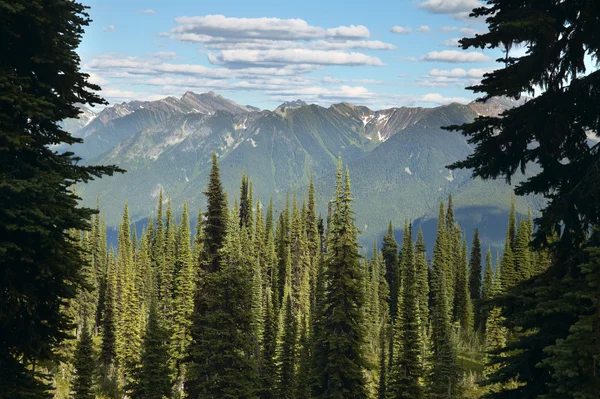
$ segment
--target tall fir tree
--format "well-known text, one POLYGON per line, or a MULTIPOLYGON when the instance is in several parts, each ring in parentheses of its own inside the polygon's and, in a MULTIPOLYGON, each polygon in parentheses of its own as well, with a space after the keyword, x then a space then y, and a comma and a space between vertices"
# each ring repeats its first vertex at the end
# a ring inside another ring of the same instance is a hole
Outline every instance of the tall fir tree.
POLYGON ((338 162, 336 192, 333 215, 331 219, 326 264, 324 272, 325 290, 321 312, 316 321, 320 323, 315 338, 318 342, 313 353, 312 381, 313 395, 317 398, 366 398, 366 392, 363 371, 366 365, 362 350, 365 335, 361 309, 364 304, 363 291, 363 278, 358 249, 357 234, 351 204, 350 180, 348 170, 344 182, 342 168, 341 158, 338 162))
POLYGON ((212 163, 208 186, 204 194, 207 198, 207 209, 203 227, 204 237, 204 253, 207 259, 206 266, 208 272, 214 272, 219 269, 220 261, 220 250, 223 245, 226 233, 227 225, 227 199, 221 181, 217 157, 216 153, 212 154, 212 163))
POLYGON ((481 309, 482 285, 482 258, 481 245, 479 237, 479 230, 477 227, 474 233, 471 250, 469 261, 469 289, 470 297, 474 307, 475 323, 475 329, 479 330, 481 326, 481 318, 482 316, 481 309))
POLYGON ((33 399, 50 397, 49 386, 40 365, 59 361, 59 346, 71 335, 72 321, 62 305, 74 299, 79 289, 88 289, 82 270, 84 255, 75 238, 65 232, 75 230, 89 230, 93 209, 80 206, 80 199, 71 187, 120 170, 112 167, 83 165, 69 148, 84 141, 66 131, 62 121, 77 118, 81 111, 78 104, 93 106, 106 103, 97 93, 101 87, 91 83, 89 75, 80 71, 80 58, 76 51, 86 27, 91 21, 84 5, 75 1, 54 0, 42 3, 18 0, 1 3, 0 38, 4 55, 0 61, 0 79, 3 83, 0 105, 0 220, 0 326, 0 391, 3 396, 16 399, 24 398, 33 399))
POLYGON ((161 323, 161 317, 157 308, 156 299, 152 298, 143 344, 143 348, 140 362, 141 366, 136 376, 136 381, 132 385, 130 390, 132 399, 159 399, 170 398, 172 393, 171 388, 171 371, 168 366, 169 361, 168 350, 168 333, 161 323))
POLYGON ((398 254, 399 248, 394 236, 392 224, 390 220, 387 233, 384 237, 381 251, 385 262, 386 278, 390 291, 390 311, 392 320, 395 320, 397 313, 397 301, 399 286, 399 261, 398 254))
POLYGON ((281 338, 281 342, 278 348, 277 359, 278 368, 277 391, 277 397, 281 399, 293 399, 296 386, 297 342, 298 321, 296 317, 290 288, 286 288, 283 306, 281 309, 282 315, 281 338))
POLYGON ((242 237, 236 208, 227 219, 225 235, 222 247, 219 251, 220 264, 216 271, 205 275, 201 291, 204 295, 202 303, 197 305, 194 310, 192 333, 193 340, 191 346, 185 391, 189 398, 252 398, 256 396, 258 385, 258 376, 256 366, 255 350, 251 334, 253 318, 252 305, 252 281, 249 267, 242 251, 242 237))
POLYGON ((522 219, 519 224, 515 243, 514 244, 513 259, 515 263, 515 270, 518 280, 519 281, 526 280, 530 278, 532 274, 531 253, 529 245, 530 243, 530 238, 529 227, 526 221, 522 219))
POLYGON ((420 380, 422 376, 422 338, 420 324, 420 315, 417 288, 418 290, 417 276, 413 254, 412 235, 412 223, 407 223, 405 228, 402 251, 402 261, 401 265, 402 279, 402 287, 401 291, 402 299, 402 305, 399 309, 399 322, 395 324, 400 327, 394 334, 398 336, 394 356, 394 360, 391 365, 390 376, 388 387, 390 398, 403 398, 418 399, 424 397, 420 380))
POLYGON ((192 322, 191 318, 194 308, 194 294, 196 290, 198 271, 198 264, 194 261, 190 245, 191 239, 188 202, 185 201, 180 223, 180 237, 179 248, 177 252, 177 263, 181 266, 176 278, 175 290, 173 304, 173 312, 170 333, 170 366, 175 375, 176 388, 181 394, 183 387, 183 380, 185 375, 184 360, 187 355, 191 341, 191 328, 192 322))
POLYGON ((72 381, 71 387, 72 393, 72 399, 92 399, 95 397, 94 392, 94 377, 95 373, 94 360, 94 353, 91 333, 87 324, 87 320, 84 320, 81 330, 75 353, 73 364, 75 368, 75 376, 72 381))

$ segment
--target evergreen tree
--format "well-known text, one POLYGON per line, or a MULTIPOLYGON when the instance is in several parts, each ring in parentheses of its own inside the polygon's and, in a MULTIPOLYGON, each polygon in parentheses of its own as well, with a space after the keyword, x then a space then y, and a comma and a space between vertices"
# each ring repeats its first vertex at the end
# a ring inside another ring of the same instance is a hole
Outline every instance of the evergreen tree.
POLYGON ((216 152, 212 154, 212 164, 208 186, 204 194, 207 198, 207 210, 203 228, 204 236, 204 253, 207 259, 206 265, 208 273, 218 271, 220 263, 220 250, 223 245, 226 233, 227 215, 227 200, 222 185, 216 152))
POLYGON ((474 234, 469 261, 469 291, 471 300, 474 306, 475 322, 475 329, 478 330, 481 328, 481 319, 482 315, 481 310, 481 299, 482 295, 481 291, 482 279, 482 259, 481 246, 479 238, 479 231, 476 227, 474 234))
POLYGON ((242 253, 241 232, 239 226, 239 216, 235 208, 228 220, 222 248, 219 253, 220 264, 216 271, 206 275, 201 290, 203 300, 195 306, 193 318, 192 335, 193 341, 190 347, 190 359, 185 386, 185 390, 189 398, 254 398, 258 387, 255 352, 251 331, 253 319, 252 304, 252 281, 250 271, 242 253))
POLYGON ((451 333, 448 315, 448 308, 445 278, 444 273, 438 273, 436 277, 437 281, 436 285, 434 307, 432 317, 433 364, 432 375, 430 387, 430 396, 434 398, 455 398, 460 397, 458 390, 458 383, 460 374, 456 360, 456 355, 451 333))
POLYGON ((473 329, 474 318, 473 311, 473 307, 469 291, 467 263, 467 247, 466 240, 464 240, 460 251, 460 260, 458 265, 458 269, 455 300, 456 318, 460 325, 463 339, 469 338, 473 329))
POLYGON ((281 341, 277 356, 278 370, 278 377, 277 386, 278 398, 285 399, 290 399, 294 397, 295 385, 297 354, 296 342, 297 338, 297 321, 292 300, 290 289, 288 287, 286 291, 284 303, 282 308, 283 318, 281 341))
POLYGON ((513 257, 515 264, 515 271, 517 275, 518 281, 529 279, 532 275, 531 254, 529 246, 530 240, 528 224, 522 219, 519 224, 516 240, 514 244, 514 253, 513 257))
POLYGON ((519 277, 515 269, 515 265, 512 247, 511 245, 510 230, 505 241, 505 246, 500 266, 501 274, 501 285, 504 290, 510 289, 519 281, 519 277))
POLYGON ((143 343, 143 348, 141 358, 141 366, 137 374, 137 381, 132 385, 131 394, 131 399, 161 399, 171 397, 171 381, 170 379, 171 371, 168 366, 169 361, 168 352, 168 333, 161 324, 160 318, 155 299, 153 299, 150 306, 150 310, 143 343))
MULTIPOLYGON (((538 245, 546 244, 556 227, 560 226, 558 241, 552 244, 554 261, 548 270, 513 287, 509 283, 503 303, 510 330, 529 332, 516 335, 504 352, 509 357, 495 377, 499 381, 506 382, 518 378, 519 385, 492 396, 498 398, 511 396, 526 399, 558 394, 553 388, 555 377, 540 365, 550 356, 548 348, 568 337, 586 308, 584 303, 574 299, 583 279, 577 268, 582 258, 582 251, 590 237, 591 226, 600 224, 600 185, 597 178, 600 157, 597 146, 588 145, 587 135, 598 135, 598 80, 600 72, 596 66, 600 46, 590 26, 597 26, 598 10, 596 3, 569 0, 557 2, 494 0, 489 7, 476 7, 471 16, 486 19, 489 31, 460 41, 463 49, 474 48, 505 49, 504 65, 486 75, 479 85, 469 88, 481 94, 480 101, 501 96, 518 99, 524 92, 536 98, 500 115, 481 117, 463 125, 452 127, 466 134, 476 150, 465 160, 455 163, 452 167, 473 169, 473 175, 485 178, 502 178, 511 183, 515 173, 534 172, 516 187, 516 195, 543 193, 547 199, 539 217, 534 242, 538 245), (520 54, 514 54, 511 49, 524 46, 520 54), (591 64, 585 59, 591 55, 591 64)), ((568 392, 575 398, 579 392, 568 392)))
POLYGON ((390 309, 391 319, 395 320, 397 313, 397 301, 399 285, 399 270, 398 245, 395 239, 391 221, 390 221, 387 234, 383 239, 383 243, 381 251, 385 262, 386 278, 390 291, 390 301, 389 305, 390 309))
POLYGON ((322 323, 317 329, 316 339, 319 343, 315 347, 312 371, 313 395, 318 398, 365 398, 366 394, 363 370, 366 366, 362 351, 365 335, 361 309, 364 304, 363 293, 363 277, 360 265, 360 255, 358 251, 357 234, 351 204, 350 182, 348 171, 343 183, 341 158, 338 163, 336 194, 330 228, 326 264, 324 272, 325 288, 321 314, 317 316, 317 323, 322 323))
POLYGON ((517 226, 516 217, 515 202, 515 198, 513 194, 511 197, 511 202, 510 206, 508 226, 507 239, 512 251, 514 251, 517 237, 517 226))
POLYGON ((240 202, 239 207, 240 227, 246 227, 251 226, 251 218, 250 214, 252 211, 252 204, 251 200, 249 196, 249 181, 248 177, 244 171, 242 177, 240 189, 240 202))
POLYGON ((71 386, 73 399, 92 399, 96 396, 93 394, 94 376, 94 359, 93 346, 91 334, 87 325, 87 321, 84 320, 79 339, 75 353, 75 357, 73 362, 76 372, 71 386))
POLYGON ((75 297, 79 289, 88 289, 81 269, 84 255, 76 240, 64 232, 71 230, 88 230, 94 210, 79 206, 79 199, 72 186, 121 170, 113 167, 83 166, 72 152, 58 149, 83 141, 67 133, 60 122, 78 116, 81 111, 75 104, 95 105, 106 103, 96 93, 101 87, 89 82, 89 76, 79 70, 80 60, 76 50, 80 43, 84 29, 91 21, 84 5, 75 1, 51 0, 42 4, 23 0, 0 2, 0 41, 4 55, 0 61, 0 79, 2 86, 0 102, 0 211, 0 326, 0 391, 5 397, 34 399, 49 397, 49 385, 42 380, 40 364, 57 361, 59 355, 56 349, 69 335, 71 321, 61 305, 75 297))
POLYGON ((491 250, 489 247, 486 253, 486 264, 484 272, 483 284, 482 289, 482 299, 486 301, 491 299, 493 295, 493 282, 494 274, 492 266, 492 257, 491 250))
POLYGON ((398 344, 394 354, 394 360, 391 366, 388 389, 391 398, 423 398, 423 391, 419 381, 422 376, 422 362, 421 358, 422 350, 422 332, 420 326, 420 316, 417 290, 418 286, 412 244, 412 224, 407 224, 405 228, 402 252, 402 287, 401 291, 402 297, 402 304, 399 317, 400 321, 397 325, 402 326, 395 333, 398 337, 398 344))
MULTIPOLYGON (((448 260, 448 254, 447 235, 445 226, 444 205, 441 201, 440 206, 436 239, 433 250, 433 263, 431 273, 431 289, 433 308, 436 308, 436 303, 439 299, 439 293, 441 289, 439 285, 441 279, 440 275, 444 274, 444 284, 447 278, 448 260)), ((445 308, 448 311, 447 318, 450 319, 451 311, 449 308, 449 295, 444 286, 444 295, 446 295, 445 308)))
POLYGON ((276 358, 277 324, 277 319, 273 307, 273 293, 269 286, 266 292, 265 311, 265 318, 260 367, 260 376, 261 384, 259 397, 267 399, 276 397, 277 370, 276 365, 276 358))
MULTIPOLYGON (((585 249, 588 261, 580 266, 581 271, 585 279, 585 283, 578 292, 586 301, 586 308, 569 330, 569 335, 564 339, 557 340, 555 344, 544 349, 548 355, 542 365, 553 377, 549 392, 541 397, 545 399, 564 397, 591 399, 597 397, 600 389, 600 378, 598 374, 598 358, 600 354, 600 338, 598 333, 600 324, 600 249, 597 236, 594 245, 585 249)), ((596 230, 596 236, 600 231, 596 230)))
POLYGON ((188 353, 189 346, 191 342, 191 317, 194 307, 194 294, 196 289, 197 271, 197 265, 193 258, 190 245, 191 239, 191 235, 189 221, 189 213, 187 200, 185 201, 182 215, 180 221, 180 237, 179 248, 177 252, 178 262, 180 269, 176 280, 171 329, 170 350, 170 365, 175 373, 175 381, 180 392, 183 387, 183 379, 185 372, 183 362, 188 353))
POLYGON ((419 309, 421 334, 422 350, 421 359, 424 364, 428 362, 428 357, 426 354, 426 348, 429 337, 430 311, 429 306, 429 297, 430 291, 428 278, 429 270, 426 257, 426 249, 421 228, 419 228, 414 252, 417 296, 419 309))

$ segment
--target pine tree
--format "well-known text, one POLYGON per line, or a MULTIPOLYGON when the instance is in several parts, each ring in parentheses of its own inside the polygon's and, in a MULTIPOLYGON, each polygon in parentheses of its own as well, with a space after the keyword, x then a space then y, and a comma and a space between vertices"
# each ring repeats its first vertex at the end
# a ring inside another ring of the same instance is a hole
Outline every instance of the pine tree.
POLYGON ((143 343, 143 348, 141 358, 141 366, 138 372, 136 381, 131 388, 131 399, 161 399, 171 397, 171 381, 170 379, 171 371, 168 366, 169 361, 167 340, 168 334, 160 322, 161 318, 158 311, 155 298, 153 299, 150 306, 150 310, 143 343))
POLYGON ((325 288, 321 314, 317 316, 317 323, 321 323, 317 330, 315 349, 313 353, 314 361, 312 369, 313 395, 318 398, 365 398, 366 394, 363 368, 366 366, 362 351, 365 335, 361 309, 364 304, 364 299, 362 294, 363 278, 360 266, 360 255, 358 251, 357 234, 351 204, 350 182, 348 171, 343 183, 341 158, 338 164, 336 194, 330 228, 326 264, 324 272, 325 288))
POLYGON ((73 364, 75 368, 75 376, 72 382, 71 390, 72 390, 72 399, 92 399, 96 396, 93 394, 94 376, 94 355, 92 339, 86 320, 84 320, 81 330, 80 336, 78 341, 73 364))
POLYGON ((397 301, 399 285, 399 270, 398 245, 395 239, 391 221, 390 221, 387 234, 383 239, 383 243, 381 251, 384 258, 386 270, 386 278, 390 291, 390 311, 392 322, 397 317, 397 301))

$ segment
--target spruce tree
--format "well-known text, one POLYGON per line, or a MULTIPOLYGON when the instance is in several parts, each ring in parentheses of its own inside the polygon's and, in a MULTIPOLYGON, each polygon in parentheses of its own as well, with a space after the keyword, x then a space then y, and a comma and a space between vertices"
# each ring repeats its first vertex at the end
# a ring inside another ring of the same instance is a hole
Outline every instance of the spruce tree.
POLYGON ((312 369, 313 395, 318 398, 366 398, 366 391, 363 370, 366 366, 362 351, 365 335, 361 309, 364 304, 363 291, 363 277, 360 265, 360 255, 358 251, 357 232, 352 211, 349 172, 343 182, 341 158, 338 164, 336 193, 330 227, 326 264, 324 272, 325 289, 321 313, 317 317, 317 323, 322 324, 316 329, 318 334, 315 338, 318 342, 313 353, 314 361, 312 369))
POLYGON ((94 384, 94 355, 92 338, 86 321, 84 320, 81 330, 75 353, 73 364, 75 368, 75 376, 71 383, 72 399, 93 399, 95 396, 93 392, 94 384))

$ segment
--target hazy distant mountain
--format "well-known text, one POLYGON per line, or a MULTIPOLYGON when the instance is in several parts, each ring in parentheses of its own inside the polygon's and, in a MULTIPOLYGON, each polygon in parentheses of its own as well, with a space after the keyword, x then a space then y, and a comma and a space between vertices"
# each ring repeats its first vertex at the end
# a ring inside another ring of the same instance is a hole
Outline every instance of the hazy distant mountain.
MULTIPOLYGON (((266 202, 271 193, 279 210, 283 205, 286 193, 297 189, 300 201, 311 173, 315 176, 322 214, 326 212, 327 201, 333 193, 334 173, 337 155, 341 154, 351 170, 357 220, 362 231, 361 240, 365 246, 383 233, 390 219, 400 228, 405 219, 421 220, 425 229, 437 213, 440 201, 452 193, 456 199, 457 213, 467 228, 491 225, 485 221, 495 217, 497 227, 483 234, 486 243, 496 245, 502 241, 511 189, 501 181, 482 182, 471 180, 467 171, 449 172, 445 166, 468 155, 473 149, 459 133, 444 131, 439 127, 473 120, 479 114, 496 114, 514 105, 507 101, 492 101, 488 104, 452 104, 435 108, 404 107, 375 111, 363 106, 341 103, 325 108, 299 100, 285 103, 271 111, 242 106, 213 93, 199 94, 188 92, 180 99, 171 97, 153 102, 132 102, 109 107, 82 130, 90 132, 78 151, 92 163, 116 164, 128 170, 126 174, 93 182, 82 188, 85 201, 92 205, 98 197, 111 225, 118 223, 123 203, 128 200, 132 218, 139 220, 153 214, 160 186, 170 194, 177 210, 187 198, 194 213, 204 202, 204 191, 212 151, 218 153, 224 185, 232 201, 237 194, 242 169, 252 177, 255 196, 266 202)), ((539 208, 539 199, 533 198, 519 199, 519 211, 524 214, 528 207, 539 208)))

